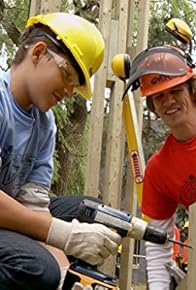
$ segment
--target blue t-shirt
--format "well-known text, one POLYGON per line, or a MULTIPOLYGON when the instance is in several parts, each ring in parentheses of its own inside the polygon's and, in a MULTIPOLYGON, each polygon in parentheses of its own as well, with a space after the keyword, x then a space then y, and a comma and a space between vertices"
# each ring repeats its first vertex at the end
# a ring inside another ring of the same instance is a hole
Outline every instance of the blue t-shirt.
POLYGON ((50 187, 53 170, 53 162, 52 157, 55 145, 55 141, 56 127, 53 113, 50 109, 48 112, 41 112, 38 108, 33 107, 30 112, 26 112, 22 108, 18 106, 14 100, 10 90, 10 71, 6 72, 0 71, 0 160, 0 189, 13 197, 16 197, 22 185, 31 182, 50 187))

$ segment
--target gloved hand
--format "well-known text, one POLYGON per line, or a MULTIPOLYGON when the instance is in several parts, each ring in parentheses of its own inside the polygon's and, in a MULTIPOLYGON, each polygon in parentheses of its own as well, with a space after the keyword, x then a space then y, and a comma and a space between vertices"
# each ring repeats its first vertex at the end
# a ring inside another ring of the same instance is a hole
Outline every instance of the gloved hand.
POLYGON ((52 218, 52 222, 51 224, 46 242, 47 243, 61 249, 63 249, 66 255, 71 255, 88 263, 92 265, 99 265, 103 264, 104 260, 111 254, 116 254, 119 246, 121 242, 121 237, 115 232, 103 225, 95 223, 94 224, 82 223, 75 219, 71 222, 66 222, 56 218, 52 218))
POLYGON ((85 286, 84 287, 81 283, 78 282, 74 283, 74 284, 71 290, 93 290, 93 288, 89 285, 85 286))

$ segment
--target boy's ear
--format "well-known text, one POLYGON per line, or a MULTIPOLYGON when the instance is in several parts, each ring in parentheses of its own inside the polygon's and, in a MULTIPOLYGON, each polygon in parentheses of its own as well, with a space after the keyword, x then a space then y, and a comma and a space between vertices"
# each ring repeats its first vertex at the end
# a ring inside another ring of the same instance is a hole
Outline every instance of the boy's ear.
POLYGON ((38 61, 40 57, 46 54, 47 50, 47 44, 44 42, 40 42, 42 41, 38 42, 32 47, 32 53, 33 61, 36 62, 38 61))

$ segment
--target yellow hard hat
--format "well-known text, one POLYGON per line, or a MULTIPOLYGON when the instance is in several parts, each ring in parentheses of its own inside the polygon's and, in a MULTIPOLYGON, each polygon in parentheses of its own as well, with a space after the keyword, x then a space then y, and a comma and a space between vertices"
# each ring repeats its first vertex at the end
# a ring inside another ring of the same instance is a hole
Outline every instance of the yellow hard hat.
POLYGON ((188 228, 189 228, 189 221, 186 221, 183 227, 183 229, 188 228))
POLYGON ((118 253, 121 254, 122 252, 122 244, 120 244, 118 248, 118 253))
POLYGON ((44 25, 49 27, 57 36, 57 40, 61 40, 70 51, 81 69, 83 73, 85 79, 85 83, 75 89, 75 92, 79 94, 86 99, 91 99, 92 93, 90 81, 90 77, 95 74, 98 69, 102 63, 104 55, 104 41, 102 36, 100 32, 96 27, 96 26, 85 19, 79 16, 62 12, 58 12, 56 13, 49 13, 49 14, 33 16, 28 19, 26 27, 30 27, 36 24, 40 23, 44 25))

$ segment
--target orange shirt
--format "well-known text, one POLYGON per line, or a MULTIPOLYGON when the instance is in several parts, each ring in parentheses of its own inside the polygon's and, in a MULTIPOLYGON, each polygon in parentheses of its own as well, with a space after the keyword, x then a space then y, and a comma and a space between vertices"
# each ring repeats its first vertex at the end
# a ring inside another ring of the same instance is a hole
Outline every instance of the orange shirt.
POLYGON ((171 217, 174 213, 178 204, 182 204, 187 207, 196 201, 196 137, 184 143, 178 143, 171 133, 170 134, 159 151, 154 154, 148 161, 145 172, 143 189, 142 212, 151 218, 158 219, 166 219, 171 217))
MULTIPOLYGON (((176 258, 180 252, 180 246, 179 244, 175 244, 174 242, 173 247, 173 253, 172 257, 175 261, 176 259, 176 258)), ((174 229, 174 240, 179 241, 180 241, 180 232, 177 226, 175 224, 174 229)))

